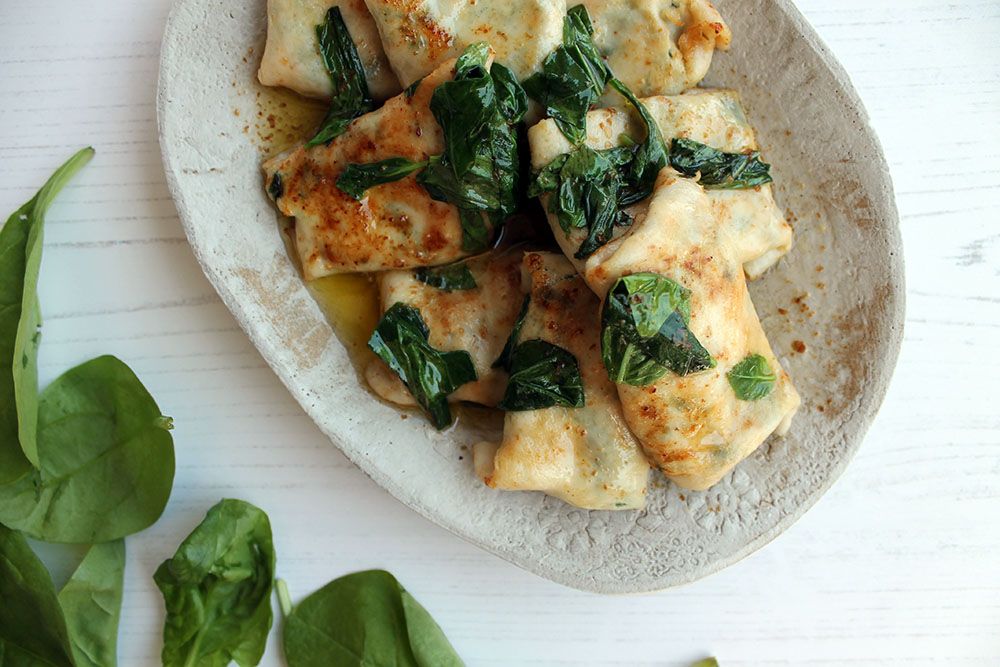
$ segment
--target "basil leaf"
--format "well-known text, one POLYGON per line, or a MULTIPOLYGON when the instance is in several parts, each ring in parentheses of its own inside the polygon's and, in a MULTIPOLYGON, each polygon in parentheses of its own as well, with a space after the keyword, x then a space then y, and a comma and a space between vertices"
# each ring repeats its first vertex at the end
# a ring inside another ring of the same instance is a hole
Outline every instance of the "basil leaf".
POLYGON ((65 617, 70 642, 77 667, 107 667, 117 664, 117 640, 122 601, 125 563, 125 546, 123 540, 93 545, 68 582, 58 594, 58 600, 65 617))
POLYGON ((510 376, 505 394, 498 407, 510 411, 526 411, 558 406, 577 408, 585 406, 584 389, 577 360, 573 354, 561 347, 540 339, 532 339, 517 345, 512 353, 510 376))
POLYGON ((349 164, 337 179, 336 186, 341 190, 356 200, 361 200, 369 188, 379 185, 400 180, 413 172, 426 166, 427 162, 416 162, 400 157, 393 157, 378 162, 361 164, 349 164))
POLYGON ((460 262, 445 266, 433 268, 419 268, 414 271, 414 276, 419 281, 441 290, 450 291, 459 291, 475 289, 477 285, 474 277, 466 263, 460 262))
POLYGON ((0 655, 4 665, 50 665, 73 667, 74 660, 66 623, 49 573, 31 549, 21 534, 0 525, 0 655))
POLYGON ((397 302, 386 311, 368 343, 369 348, 378 356, 400 377, 436 428, 444 429, 454 421, 446 398, 463 384, 477 380, 477 375, 471 357, 467 351, 442 352, 434 348, 428 343, 429 331, 418 309, 397 302))
POLYGON ((524 296, 522 305, 511 332, 498 358, 492 365, 493 368, 502 368, 509 373, 511 369, 513 352, 524 324, 530 303, 530 294, 524 296))
POLYGON ((766 358, 759 354, 751 354, 735 365, 727 374, 727 378, 738 399, 746 401, 752 401, 764 398, 773 391, 776 380, 776 375, 770 366, 766 358))
POLYGON ((583 5, 577 5, 569 10, 564 20, 563 35, 563 44, 545 58, 541 70, 528 78, 523 84, 526 93, 544 106, 547 115, 552 117, 564 136, 574 145, 582 145, 586 139, 586 114, 602 93, 612 76, 610 70, 601 57, 592 40, 593 30, 587 10, 583 5))
POLYGON ((352 120, 374 109, 374 102, 370 95, 363 66, 354 43, 344 21, 339 7, 333 7, 327 12, 325 22, 316 28, 320 54, 333 85, 330 108, 317 133, 306 145, 310 147, 328 143, 344 132, 352 120))
POLYGON ((53 200, 66 184, 94 155, 93 148, 84 148, 56 170, 35 196, 11 216, 0 231, 0 374, 3 378, 0 382, 0 484, 4 484, 26 473, 30 467, 27 462, 36 467, 40 464, 36 438, 38 390, 37 373, 37 351, 40 340, 40 310, 37 294, 37 285, 42 252, 44 217, 53 200))
POLYGON ((355 667, 361 665, 393 665, 397 667, 460 667, 463 663, 431 616, 399 583, 389 572, 372 570, 352 574, 336 579, 306 598, 294 608, 284 624, 283 649, 289 667, 355 667))
POLYGON ((240 500, 224 499, 210 509, 205 518, 181 544, 173 557, 163 562, 154 574, 154 581, 162 593, 166 608, 162 662, 165 667, 184 666, 223 667, 233 661, 242 667, 257 665, 263 654, 272 619, 270 598, 274 579, 275 555, 270 524, 267 515, 257 507, 240 500))
POLYGON ((690 317, 690 292, 669 278, 651 273, 640 273, 620 278, 610 290, 602 310, 602 357, 611 380, 619 384, 645 386, 656 381, 669 370, 681 376, 702 371, 715 366, 715 361, 687 327, 690 317))
POLYGON ((699 183, 707 189, 745 189, 771 183, 770 165, 761 161, 759 152, 741 153, 726 153, 692 140, 680 138, 674 138, 671 145, 670 156, 671 165, 679 172, 688 177, 694 177, 700 173, 699 183))

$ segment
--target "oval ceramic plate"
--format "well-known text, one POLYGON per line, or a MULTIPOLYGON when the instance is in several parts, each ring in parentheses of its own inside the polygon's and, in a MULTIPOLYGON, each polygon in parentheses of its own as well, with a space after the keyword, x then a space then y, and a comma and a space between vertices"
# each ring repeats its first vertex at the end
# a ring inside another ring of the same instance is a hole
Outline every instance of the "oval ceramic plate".
POLYGON ((902 331, 903 275, 897 216, 887 166, 861 104, 846 75, 788 0, 716 0, 735 33, 732 51, 717 56, 707 85, 739 89, 768 160, 774 164, 777 197, 796 227, 795 249, 750 290, 769 338, 805 401, 786 439, 772 438, 709 492, 691 493, 677 488, 656 473, 644 512, 585 512, 538 493, 498 492, 485 487, 473 473, 470 458, 459 451, 483 436, 463 427, 437 434, 423 419, 400 419, 398 412, 374 399, 360 383, 345 350, 301 280, 281 241, 277 214, 262 191, 261 143, 276 141, 254 77, 265 37, 265 1, 180 0, 171 14, 163 43, 158 102, 160 136, 168 182, 191 245, 209 279, 270 365, 314 421, 351 460, 399 500, 458 535, 534 573, 572 587, 607 593, 645 592, 685 583, 728 566, 768 542, 814 504, 847 465, 881 402, 897 356, 902 331))

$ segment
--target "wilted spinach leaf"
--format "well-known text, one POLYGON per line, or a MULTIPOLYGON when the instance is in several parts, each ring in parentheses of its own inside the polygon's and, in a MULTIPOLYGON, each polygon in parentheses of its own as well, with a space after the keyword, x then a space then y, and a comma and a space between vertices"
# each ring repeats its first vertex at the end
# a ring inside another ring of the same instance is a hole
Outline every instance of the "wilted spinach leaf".
POLYGON ((205 518, 182 543, 173 557, 163 562, 155 572, 154 581, 163 594, 166 610, 162 659, 163 667, 226 667, 232 660, 242 667, 257 665, 263 654, 272 619, 270 598, 274 580, 275 556, 269 519, 262 510, 241 500, 225 499, 210 509, 205 518))
POLYGON ((714 367, 716 362, 688 328, 690 316, 690 291, 668 278, 653 273, 640 273, 620 278, 610 290, 602 310, 602 357, 610 378, 614 383, 644 386, 656 381, 669 370, 678 375, 686 375, 714 367))
POLYGON ((738 399, 746 401, 752 401, 764 398, 773 391, 776 380, 776 376, 765 357, 759 354, 751 354, 735 365, 727 374, 727 378, 738 399))
POLYGON ((439 85, 432 95, 430 108, 445 136, 446 150, 442 155, 431 158, 427 167, 417 178, 433 198, 459 207, 463 229, 463 251, 478 252, 488 248, 491 224, 495 229, 516 210, 520 185, 519 156, 516 127, 526 111, 526 96, 509 70, 494 63, 495 76, 487 66, 490 48, 484 43, 469 45, 456 62, 454 78, 439 85))
POLYGON ((116 664, 118 631, 123 593, 123 585, 125 562, 125 549, 124 540, 92 545, 68 582, 58 594, 58 600, 64 614, 76 667, 109 667, 116 664))
POLYGON ((289 667, 360 667, 364 665, 392 665, 396 667, 460 667, 463 663, 431 616, 399 583, 389 572, 372 570, 352 574, 336 579, 306 598, 292 610, 285 623, 283 634, 283 648, 289 667))
POLYGON ((358 164, 349 164, 337 179, 336 186, 341 190, 356 200, 361 200, 369 188, 379 185, 400 180, 413 172, 426 166, 427 162, 414 162, 405 158, 395 157, 372 163, 358 164))
POLYGON ((569 9, 564 19, 563 44, 552 52, 542 63, 542 69, 525 80, 524 88, 527 93, 545 107, 547 115, 552 117, 564 136, 574 145, 582 145, 586 138, 586 115, 589 109, 603 92, 612 76, 611 71, 601 57, 592 40, 593 29, 588 12, 582 4, 569 9))
POLYGON ((468 266, 464 261, 444 266, 429 268, 419 268, 414 271, 414 276, 419 281, 441 290, 450 291, 474 290, 477 286, 475 279, 468 266))
POLYGON ((580 5, 569 10, 564 22, 564 43, 543 62, 543 70, 525 81, 525 89, 543 104, 563 133, 577 147, 566 156, 559 156, 537 174, 529 188, 530 197, 554 191, 548 206, 568 236, 572 228, 587 229, 587 235, 573 256, 583 260, 613 238, 615 226, 628 226, 633 221, 622 209, 651 195, 657 174, 667 163, 667 150, 659 129, 649 112, 626 86, 614 76, 601 58, 591 39, 593 31, 586 8, 580 5), (642 143, 597 151, 585 145, 587 111, 609 83, 636 108, 646 127, 647 135, 642 143))
POLYGON ((510 376, 505 394, 498 407, 510 411, 526 411, 558 406, 577 408, 585 406, 585 393, 578 363, 573 354, 561 347, 540 339, 532 339, 519 344, 514 349, 511 359, 510 376))
POLYGON ((462 385, 477 380, 477 374, 470 355, 465 351, 441 352, 428 343, 429 331, 418 309, 401 303, 396 303, 386 311, 367 345, 398 375, 427 414, 436 428, 444 429, 454 421, 446 398, 462 385))
POLYGON ((615 226, 627 226, 633 221, 620 207, 618 202, 622 185, 622 178, 619 169, 629 164, 633 155, 630 149, 625 147, 596 151, 585 145, 551 162, 537 176, 528 194, 536 195, 549 190, 555 190, 549 201, 549 210, 556 215, 559 225, 568 236, 573 228, 587 229, 587 236, 574 255, 578 259, 584 259, 610 240, 615 226))
POLYGON ((56 196, 66 184, 94 155, 93 148, 84 148, 59 167, 32 199, 10 216, 0 232, 0 376, 0 485, 27 473, 27 462, 36 467, 40 464, 36 436, 38 399, 37 368, 37 351, 40 340, 40 309, 37 296, 37 286, 41 257, 45 213, 56 196))
POLYGON ((327 13, 325 22, 316 28, 320 53, 333 85, 330 108, 317 134, 306 145, 311 146, 328 143, 343 132, 352 120, 374 109, 374 103, 370 95, 363 66, 352 38, 343 20, 340 7, 331 7, 327 13))
POLYGON ((160 518, 171 490, 174 471, 174 457, 170 419, 162 415, 155 402, 133 372, 116 357, 102 356, 75 367, 51 383, 41 394, 39 402, 38 441, 41 469, 31 470, 0 489, 0 522, 48 542, 93 543, 114 540, 144 529, 160 518))
POLYGON ((513 351, 517 344, 520 333, 527 315, 530 303, 530 294, 525 296, 520 310, 505 345, 496 361, 492 365, 493 368, 502 368, 509 373, 511 369, 513 351))
POLYGON ((52 580, 47 570, 31 549, 21 534, 0 525, 0 653, 4 665, 20 666, 51 665, 72 667, 74 663, 72 649, 66 624, 52 580))
POLYGON ((745 189, 771 183, 770 165, 761 161, 759 152, 741 153, 727 153, 689 139, 674 138, 671 145, 670 156, 671 165, 679 172, 688 177, 694 177, 700 173, 699 183, 707 189, 745 189))

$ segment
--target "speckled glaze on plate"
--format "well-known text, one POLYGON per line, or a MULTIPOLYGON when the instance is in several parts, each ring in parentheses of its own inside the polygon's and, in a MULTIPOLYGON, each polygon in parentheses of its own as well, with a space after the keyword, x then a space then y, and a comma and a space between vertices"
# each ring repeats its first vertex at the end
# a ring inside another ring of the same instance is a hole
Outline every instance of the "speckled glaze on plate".
POLYGON ((422 419, 401 419, 395 410, 377 401, 361 385, 346 352, 302 282, 282 243, 276 212, 262 191, 259 103, 253 82, 265 34, 265 0, 232 3, 221 0, 178 0, 169 19, 163 44, 158 97, 159 131, 168 182, 191 245, 208 278, 272 368, 315 422, 355 464, 402 502, 456 534, 532 572, 571 587, 604 593, 637 593, 680 585, 722 569, 766 544, 812 506, 846 467, 881 403, 897 357, 902 331, 904 296, 901 244, 891 182, 881 149, 848 77, 789 0, 716 0, 736 35, 731 52, 717 56, 706 85, 738 88, 758 133, 765 157, 774 164, 777 196, 796 228, 795 248, 766 277, 750 285, 753 299, 773 347, 805 400, 787 438, 772 438, 717 485, 704 493, 685 492, 655 474, 645 511, 617 512, 582 511, 540 494, 488 490, 473 473, 470 456, 459 459, 460 447, 478 441, 485 434, 464 426, 439 434, 422 419))

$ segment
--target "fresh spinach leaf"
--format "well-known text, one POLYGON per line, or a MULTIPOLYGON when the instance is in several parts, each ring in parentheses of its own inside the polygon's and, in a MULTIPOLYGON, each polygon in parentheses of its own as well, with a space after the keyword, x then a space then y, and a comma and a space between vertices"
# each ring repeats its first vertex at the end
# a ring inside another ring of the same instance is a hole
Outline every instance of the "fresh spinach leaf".
POLYGON ((352 38, 343 20, 340 7, 333 7, 327 12, 325 22, 316 28, 320 53, 333 85, 330 108, 316 135, 307 143, 309 147, 328 143, 344 132, 352 120, 374 109, 374 102, 370 95, 363 66, 352 38))
POLYGON ((275 558, 271 528, 267 515, 257 507, 240 500, 224 499, 210 509, 205 518, 181 544, 173 557, 163 562, 154 574, 154 580, 163 595, 166 608, 162 662, 165 667, 224 667, 234 660, 241 667, 257 666, 263 654, 272 619, 270 598, 274 580, 275 558))
POLYGON ((38 410, 38 444, 41 469, 31 469, 0 489, 0 522, 45 542, 90 543, 111 541, 144 529, 156 521, 164 509, 171 490, 174 471, 174 457, 170 419, 163 416, 152 397, 131 370, 116 357, 102 356, 75 367, 54 381, 40 395, 38 410))
POLYGON ((752 401, 764 398, 773 391, 776 380, 776 375, 765 357, 759 354, 751 354, 735 365, 727 374, 727 378, 738 399, 746 401, 752 401))
POLYGON ((37 376, 37 351, 40 340, 40 309, 37 296, 37 286, 42 250, 44 216, 55 197, 67 183, 94 155, 93 148, 84 148, 56 170, 35 196, 11 216, 0 231, 0 374, 3 378, 0 382, 0 484, 13 480, 28 472, 27 462, 36 467, 40 465, 36 436, 38 391, 37 376), (23 455, 16 451, 18 442, 23 455))
POLYGON ((585 393, 578 363, 573 354, 561 347, 540 339, 532 339, 516 345, 512 354, 510 376, 505 394, 498 407, 510 411, 526 411, 558 406, 577 408, 585 406, 585 393))
POLYGON ((527 315, 530 303, 530 294, 525 296, 511 332, 498 358, 492 365, 493 368, 502 368, 509 373, 511 370, 513 352, 516 346, 527 315))
POLYGON ((363 665, 393 665, 397 667, 460 667, 463 663, 431 616, 399 583, 390 573, 378 569, 351 574, 334 580, 296 605, 285 622, 283 634, 283 650, 290 667, 359 667, 363 665))
POLYGON ((21 534, 0 525, 0 655, 3 659, 3 665, 30 666, 41 665, 74 667, 73 652, 67 627, 52 580, 47 570, 31 549, 21 534))
POLYGON ((109 667, 117 664, 117 640, 122 600, 125 562, 125 549, 124 540, 92 545, 68 582, 58 594, 58 600, 64 615, 76 667, 109 667))
POLYGON ((426 166, 428 162, 416 162, 400 157, 393 157, 378 162, 361 164, 349 164, 337 179, 336 186, 341 190, 356 200, 361 200, 368 189, 377 185, 393 182, 399 180, 416 171, 426 166))
POLYGON ((462 385, 477 380, 477 374, 470 355, 465 351, 441 352, 428 343, 429 331, 418 309, 401 303, 396 303, 386 311, 368 343, 369 348, 378 356, 398 375, 427 414, 436 428, 444 429, 454 421, 446 398, 462 385))
POLYGON ((670 164, 684 176, 693 177, 700 174, 699 183, 707 189, 745 189, 752 188, 772 182, 769 165, 761 160, 759 152, 739 153, 727 153, 689 139, 674 138, 671 145, 670 156, 670 164))
POLYGON ((614 383, 644 386, 653 383, 669 370, 678 375, 687 375, 714 367, 716 362, 688 328, 690 316, 690 291, 666 277, 650 273, 640 273, 620 278, 609 292, 602 310, 602 357, 610 378, 614 383))
POLYGON ((582 4, 569 9, 564 19, 563 44, 552 52, 543 62, 541 70, 524 81, 524 88, 527 94, 544 106, 548 116, 552 117, 564 136, 574 145, 582 145, 586 139, 586 114, 602 93, 612 77, 611 72, 592 41, 593 29, 588 12, 582 4))
POLYGON ((441 290, 450 291, 461 291, 474 289, 478 286, 466 262, 459 262, 449 265, 430 268, 419 268, 414 271, 414 276, 419 281, 441 290))

